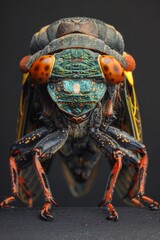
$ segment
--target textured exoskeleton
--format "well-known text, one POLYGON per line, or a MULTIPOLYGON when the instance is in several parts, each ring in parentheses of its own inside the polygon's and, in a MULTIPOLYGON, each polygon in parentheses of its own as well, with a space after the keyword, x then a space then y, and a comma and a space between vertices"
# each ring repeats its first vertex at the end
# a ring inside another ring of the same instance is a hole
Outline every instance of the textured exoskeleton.
POLYGON ((39 195, 38 180, 40 180, 45 198, 45 203, 41 211, 41 216, 45 219, 53 219, 50 210, 52 204, 57 205, 52 195, 46 175, 50 168, 55 153, 59 152, 63 160, 63 170, 69 187, 73 195, 77 197, 87 192, 94 179, 98 164, 103 153, 110 163, 112 169, 101 205, 105 205, 108 209, 110 214, 106 219, 113 220, 118 220, 118 214, 112 204, 112 196, 116 183, 116 189, 121 199, 128 204, 142 206, 141 200, 147 203, 151 209, 158 209, 158 203, 145 195, 144 188, 148 161, 146 149, 142 141, 142 135, 141 122, 132 73, 135 67, 135 62, 132 56, 124 52, 124 44, 122 36, 114 27, 95 19, 75 17, 59 20, 43 28, 32 37, 30 49, 30 55, 22 59, 19 66, 24 73, 23 82, 23 91, 21 97, 17 140, 10 149, 10 167, 11 171, 13 196, 6 199, 1 203, 1 207, 5 207, 17 197, 31 206, 34 199, 39 195), (33 165, 38 175, 33 174, 33 165))

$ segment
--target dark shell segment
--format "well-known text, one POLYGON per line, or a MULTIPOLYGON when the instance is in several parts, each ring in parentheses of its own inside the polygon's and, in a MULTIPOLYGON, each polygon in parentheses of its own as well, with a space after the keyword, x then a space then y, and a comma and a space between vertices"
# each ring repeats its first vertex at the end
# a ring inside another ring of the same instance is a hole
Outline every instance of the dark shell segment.
POLYGON ((58 38, 64 36, 68 34, 75 33, 80 33, 89 35, 94 37, 99 38, 98 34, 98 30, 95 21, 89 21, 85 19, 81 18, 82 19, 76 19, 69 21, 65 21, 67 22, 62 21, 59 25, 57 29, 57 32, 56 37, 58 38))
POLYGON ((103 22, 98 20, 89 18, 74 17, 72 18, 67 18, 54 22, 48 26, 47 26, 43 28, 37 33, 33 36, 32 41, 31 39, 30 50, 31 54, 35 54, 37 51, 41 50, 51 42, 55 39, 64 36, 69 35, 67 34, 79 33, 87 35, 92 36, 101 40, 112 49, 113 49, 119 53, 122 54, 124 50, 124 43, 123 39, 121 35, 114 27, 103 22))
POLYGON ((98 52, 101 54, 106 54, 112 56, 118 60, 120 62, 124 69, 126 68, 127 64, 127 63, 122 55, 115 50, 110 48, 105 42, 100 39, 85 34, 75 33, 73 34, 69 34, 62 37, 56 39, 51 42, 45 47, 41 50, 32 55, 28 61, 27 60, 26 67, 28 69, 30 69, 31 66, 36 59, 43 55, 53 54, 57 52, 61 51, 65 49, 78 48, 85 49, 89 49, 93 51, 94 52, 98 52))

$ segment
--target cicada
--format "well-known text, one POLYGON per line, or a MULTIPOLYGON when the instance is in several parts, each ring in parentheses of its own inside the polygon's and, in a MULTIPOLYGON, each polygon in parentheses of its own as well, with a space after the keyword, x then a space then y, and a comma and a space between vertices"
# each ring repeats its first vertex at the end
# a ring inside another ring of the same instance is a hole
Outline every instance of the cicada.
POLYGON ((48 220, 53 218, 51 211, 52 204, 58 206, 52 195, 47 177, 52 161, 58 151, 63 161, 63 171, 71 193, 76 197, 87 193, 92 184, 97 171, 97 166, 102 156, 108 160, 112 168, 102 201, 99 206, 105 206, 109 212, 108 220, 116 221, 119 216, 112 203, 112 197, 115 187, 121 199, 130 204, 142 206, 142 201, 146 202, 150 209, 158 209, 159 204, 145 195, 145 183, 148 160, 146 148, 142 141, 142 129, 139 108, 135 91, 132 73, 135 67, 135 61, 133 57, 124 51, 124 43, 122 35, 112 26, 98 20, 89 18, 74 17, 62 19, 44 27, 34 35, 31 41, 30 50, 31 55, 23 58, 20 63, 20 68, 24 74, 22 83, 23 87, 20 103, 19 119, 18 123, 17 140, 10 148, 10 167, 12 183, 12 196, 6 199, 1 203, 1 207, 5 207, 17 197, 30 206, 39 195, 40 191, 37 184, 40 182, 45 198, 45 202, 41 210, 41 217, 48 220), (38 173, 34 174, 33 169, 38 173))

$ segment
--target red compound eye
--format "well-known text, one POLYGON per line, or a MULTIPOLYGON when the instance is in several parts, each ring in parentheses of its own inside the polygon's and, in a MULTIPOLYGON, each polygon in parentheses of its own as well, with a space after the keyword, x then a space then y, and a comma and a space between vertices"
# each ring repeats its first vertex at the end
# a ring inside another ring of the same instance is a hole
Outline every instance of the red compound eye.
POLYGON ((124 69, 127 71, 131 71, 131 72, 135 70, 136 64, 135 60, 132 55, 129 54, 125 52, 123 54, 123 58, 124 56, 126 63, 127 61, 127 67, 124 69))
POLYGON ((27 60, 30 60, 28 59, 32 56, 28 55, 24 57, 23 57, 20 62, 19 65, 20 70, 24 73, 28 73, 26 72, 30 71, 26 68, 26 64, 27 60))
POLYGON ((32 83, 37 84, 42 84, 47 83, 54 65, 55 59, 54 55, 44 55, 37 59, 32 65, 29 71, 30 73, 32 83))
POLYGON ((101 68, 106 80, 111 84, 118 84, 123 82, 124 80, 124 70, 120 63, 114 58, 111 56, 106 55, 102 55, 99 57, 99 61, 101 68))

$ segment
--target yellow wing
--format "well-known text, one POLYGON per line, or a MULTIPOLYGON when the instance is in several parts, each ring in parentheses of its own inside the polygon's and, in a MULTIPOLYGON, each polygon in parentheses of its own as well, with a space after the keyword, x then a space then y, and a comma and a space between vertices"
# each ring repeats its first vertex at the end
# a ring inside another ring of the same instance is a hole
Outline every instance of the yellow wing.
MULTIPOLYGON (((130 134, 139 141, 140 141, 142 142, 143 138, 142 133, 142 127, 140 113, 138 102, 135 90, 133 77, 132 72, 125 72, 126 80, 124 86, 125 87, 120 90, 120 98, 121 104, 119 108, 119 115, 118 120, 116 124, 116 127, 130 134)), ((133 204, 127 196, 127 194, 132 182, 133 176, 135 173, 135 168, 132 166, 126 166, 124 164, 119 175, 116 186, 116 190, 119 196, 125 203, 129 205, 133 205, 133 204)))

